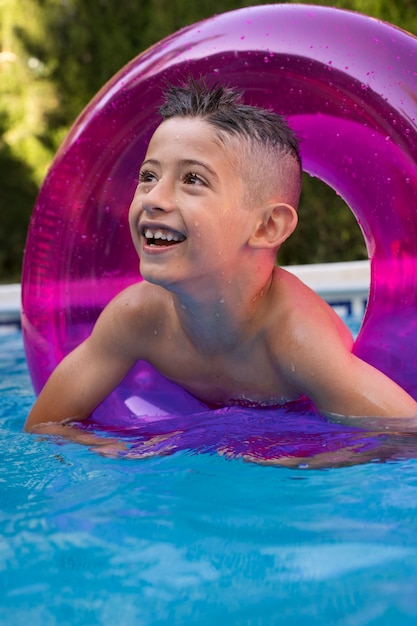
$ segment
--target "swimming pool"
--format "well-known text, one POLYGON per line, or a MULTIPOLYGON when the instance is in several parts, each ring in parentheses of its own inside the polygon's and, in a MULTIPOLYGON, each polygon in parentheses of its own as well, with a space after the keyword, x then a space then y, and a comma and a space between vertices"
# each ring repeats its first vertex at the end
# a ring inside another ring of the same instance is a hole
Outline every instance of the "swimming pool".
POLYGON ((185 449, 174 454, 143 459, 105 458, 80 445, 45 440, 21 432, 24 420, 33 398, 19 331, 0 335, 0 500, 1 504, 0 567, 1 584, 0 623, 14 626, 97 625, 145 626, 168 624, 262 626, 279 624, 403 626, 417 623, 417 462, 413 457, 328 470, 310 470, 269 467, 185 449))

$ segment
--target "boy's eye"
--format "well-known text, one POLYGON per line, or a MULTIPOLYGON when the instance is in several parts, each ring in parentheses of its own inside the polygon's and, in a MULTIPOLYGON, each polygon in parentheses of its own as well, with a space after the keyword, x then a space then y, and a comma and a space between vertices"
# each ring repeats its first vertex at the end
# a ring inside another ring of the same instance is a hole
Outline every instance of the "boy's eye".
POLYGON ((139 182, 152 182, 156 180, 156 178, 155 174, 149 171, 145 170, 139 172, 139 182))
POLYGON ((206 184, 203 178, 201 178, 198 174, 190 172, 186 174, 184 178, 184 182, 187 184, 194 185, 204 185, 206 184))

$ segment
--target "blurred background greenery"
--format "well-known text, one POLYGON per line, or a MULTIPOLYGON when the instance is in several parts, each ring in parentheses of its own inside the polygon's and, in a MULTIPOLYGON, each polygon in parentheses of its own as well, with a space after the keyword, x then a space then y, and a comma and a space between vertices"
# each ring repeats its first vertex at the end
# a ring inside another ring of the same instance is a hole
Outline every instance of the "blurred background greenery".
MULTIPOLYGON (((252 0, 109 0, 0 0, 0 283, 19 281, 24 246, 28 224, 37 193, 53 156, 79 113, 105 82, 130 60, 151 45, 181 28, 211 15, 246 6, 268 3, 252 0)), ((362 235, 354 217, 339 197, 321 181, 305 176, 300 213, 302 217, 299 227, 280 255, 280 263, 290 264, 339 261, 367 258, 362 235)), ((391 22, 413 33, 417 33, 416 0, 304 0, 303 4, 318 4, 354 10, 391 22)))

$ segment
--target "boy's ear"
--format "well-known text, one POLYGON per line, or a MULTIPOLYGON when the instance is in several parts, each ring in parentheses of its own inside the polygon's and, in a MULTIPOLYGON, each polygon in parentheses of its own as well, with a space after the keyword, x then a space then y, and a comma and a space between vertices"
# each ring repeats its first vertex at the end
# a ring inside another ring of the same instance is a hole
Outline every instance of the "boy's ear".
POLYGON ((262 219, 258 220, 254 231, 248 242, 251 247, 256 248, 277 248, 290 236, 297 226, 298 220, 298 216, 296 210, 292 206, 285 203, 277 203, 266 206, 262 219))

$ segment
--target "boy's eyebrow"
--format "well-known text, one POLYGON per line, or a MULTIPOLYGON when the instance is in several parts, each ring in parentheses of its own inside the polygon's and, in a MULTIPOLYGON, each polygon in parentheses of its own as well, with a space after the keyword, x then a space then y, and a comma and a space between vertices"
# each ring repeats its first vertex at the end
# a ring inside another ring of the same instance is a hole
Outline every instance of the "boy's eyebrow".
POLYGON ((146 165, 159 165, 159 163, 157 160, 153 159, 145 159, 147 160, 143 161, 139 169, 141 169, 146 165))
MULTIPOLYGON (((201 161, 193 159, 183 159, 179 161, 179 165, 188 167, 197 166, 195 165, 202 167, 208 171, 212 176, 218 179, 217 173, 207 164, 201 161)), ((154 166, 161 166, 160 162, 156 159, 147 159, 141 164, 140 169, 141 169, 145 166, 151 165, 154 166)))
POLYGON ((218 176, 216 172, 207 164, 201 161, 200 161, 193 159, 185 159, 180 161, 180 164, 186 166, 190 167, 196 165, 202 167, 208 171, 211 175, 217 178, 218 178, 218 176))

